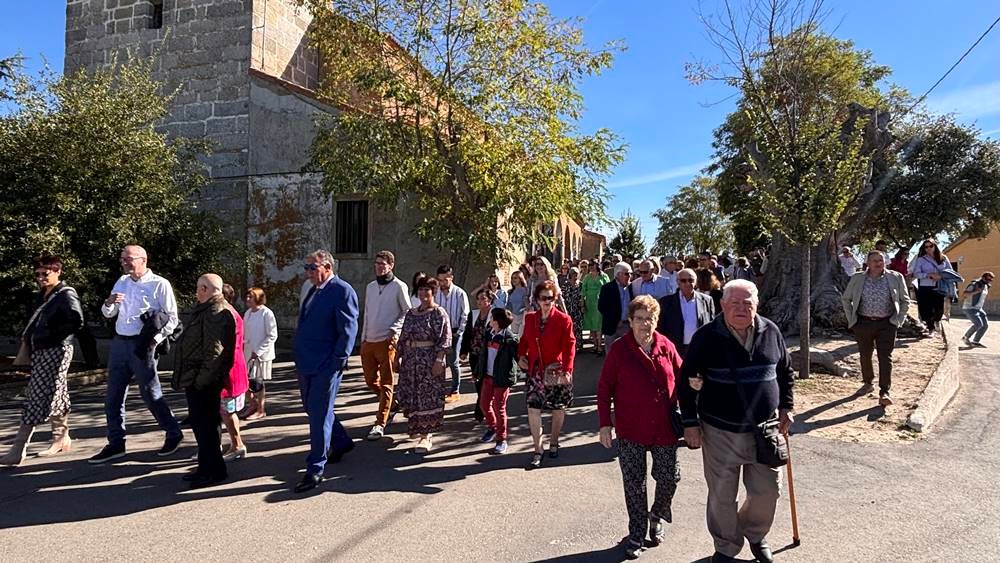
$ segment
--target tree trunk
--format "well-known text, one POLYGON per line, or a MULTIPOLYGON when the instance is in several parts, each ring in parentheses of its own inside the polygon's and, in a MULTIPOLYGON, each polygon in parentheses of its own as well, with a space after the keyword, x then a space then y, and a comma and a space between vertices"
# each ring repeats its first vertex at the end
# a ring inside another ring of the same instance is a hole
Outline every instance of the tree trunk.
POLYGON ((810 318, 811 314, 810 299, 811 265, 811 248, 805 245, 800 245, 801 275, 799 315, 800 365, 798 378, 803 379, 808 379, 810 366, 810 318))
POLYGON ((837 247, 832 235, 823 243, 810 249, 809 264, 809 284, 808 293, 803 293, 803 263, 801 247, 791 244, 782 236, 775 234, 768 257, 768 264, 760 292, 761 314, 776 323, 786 335, 800 333, 799 319, 803 317, 802 296, 807 294, 811 319, 810 328, 846 328, 846 320, 841 303, 841 295, 848 279, 841 269, 836 254, 837 247))
POLYGON ((461 287, 465 288, 471 264, 471 259, 469 251, 462 252, 457 251, 452 253, 452 257, 451 264, 453 269, 454 283, 461 287))

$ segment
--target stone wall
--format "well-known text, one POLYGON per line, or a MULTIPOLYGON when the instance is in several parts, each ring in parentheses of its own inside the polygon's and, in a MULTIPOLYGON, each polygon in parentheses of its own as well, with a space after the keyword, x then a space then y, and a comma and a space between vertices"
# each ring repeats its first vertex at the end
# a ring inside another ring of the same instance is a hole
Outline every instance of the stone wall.
POLYGON ((128 52, 155 57, 154 78, 164 81, 165 93, 175 92, 170 114, 162 123, 161 129, 170 135, 209 139, 214 145, 213 153, 205 159, 213 179, 246 175, 248 162, 249 86, 251 0, 163 0, 163 20, 161 29, 151 29, 153 3, 149 0, 67 0, 65 73, 71 73, 79 69, 92 69, 110 64, 114 59, 125 60, 128 52))
POLYGON ((267 74, 308 89, 315 90, 319 85, 319 56, 317 50, 309 47, 307 36, 312 17, 307 8, 299 5, 293 0, 256 0, 253 6, 252 67, 267 74))

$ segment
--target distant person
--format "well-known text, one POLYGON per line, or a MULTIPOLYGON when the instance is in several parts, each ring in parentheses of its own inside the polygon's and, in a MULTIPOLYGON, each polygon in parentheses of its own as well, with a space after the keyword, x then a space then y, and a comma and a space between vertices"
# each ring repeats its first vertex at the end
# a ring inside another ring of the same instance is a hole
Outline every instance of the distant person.
POLYGON ((898 272, 905 278, 908 274, 908 260, 909 254, 907 250, 900 248, 889 263, 888 269, 898 272))
POLYGON ((714 311, 721 311, 721 300, 723 295, 721 278, 718 277, 712 269, 700 269, 696 271, 696 290, 705 295, 709 296, 713 301, 714 311))
POLYGON ((495 446, 489 453, 495 455, 504 454, 508 448, 508 430, 507 403, 511 388, 516 384, 519 375, 518 360, 518 339, 509 329, 512 318, 510 310, 494 308, 490 312, 490 332, 486 345, 487 352, 479 356, 477 365, 473 368, 480 374, 482 381, 480 408, 484 414, 487 429, 481 439, 484 444, 494 440, 495 446))
POLYGON ((511 283, 511 290, 508 295, 506 309, 511 311, 513 319, 510 329, 515 336, 520 336, 523 329, 523 323, 525 311, 528 307, 530 297, 526 279, 524 273, 520 270, 515 270, 511 275, 510 279, 511 283))
POLYGON ((884 254, 874 249, 866 256, 866 271, 854 273, 842 295, 842 301, 849 328, 857 339, 861 363, 863 384, 858 394, 867 394, 873 391, 874 374, 872 360, 873 352, 877 351, 879 366, 879 403, 883 408, 892 405, 893 401, 890 394, 892 370, 892 356, 898 327, 905 321, 910 300, 906 281, 900 273, 885 269, 884 254))
POLYGON ((609 349, 613 342, 628 332, 628 305, 634 297, 631 281, 631 266, 624 262, 620 262, 615 265, 613 279, 602 287, 598 299, 597 306, 602 318, 602 330, 605 350, 609 349))
POLYGON ((410 288, 410 301, 411 309, 420 306, 420 300, 417 294, 417 287, 422 279, 427 278, 429 275, 422 271, 419 271, 414 274, 410 288))
POLYGON ((174 351, 173 388, 184 390, 188 405, 189 418, 198 446, 198 464, 196 470, 182 477, 193 489, 211 486, 224 481, 228 474, 221 449, 220 430, 220 400, 238 350, 235 316, 228 307, 222 293, 223 279, 215 274, 204 274, 198 280, 196 287, 197 304, 192 311, 174 351))
POLYGON ((157 348, 172 334, 179 324, 177 304, 170 282, 149 270, 147 252, 141 246, 129 245, 122 250, 120 261, 124 274, 119 278, 101 308, 104 318, 115 318, 115 335, 109 352, 105 412, 107 423, 107 443, 101 451, 88 460, 90 464, 102 464, 125 456, 125 397, 133 378, 137 381, 141 397, 159 426, 165 433, 165 440, 157 455, 168 456, 176 452, 183 438, 182 431, 163 394, 157 372, 157 348))
POLYGON ((732 269, 731 279, 742 279, 748 281, 754 282, 756 278, 756 275, 752 269, 747 258, 743 257, 738 257, 732 269))
POLYGON ((717 316, 713 299, 708 295, 695 291, 696 271, 684 268, 679 272, 677 278, 680 289, 674 294, 661 298, 658 303, 659 307, 657 331, 668 338, 674 346, 682 358, 686 355, 688 347, 694 334, 698 329, 712 321, 717 316))
POLYGON ((73 355, 72 335, 84 326, 84 317, 76 291, 60 279, 64 264, 59 256, 43 255, 34 261, 34 280, 40 290, 34 302, 35 310, 22 333, 21 346, 28 355, 31 371, 19 428, 11 449, 0 460, 0 465, 17 466, 25 459, 27 446, 37 425, 50 421, 52 432, 52 443, 48 449, 38 453, 38 457, 46 457, 71 450, 71 442, 67 417, 71 406, 67 382, 67 375, 73 355))
POLYGON ((848 277, 852 276, 861 269, 862 265, 857 259, 849 246, 842 246, 841 253, 838 259, 842 269, 848 277))
POLYGON ((666 296, 670 293, 670 283, 665 279, 656 274, 653 270, 654 261, 650 260, 644 260, 639 263, 638 271, 638 278, 632 282, 632 292, 634 296, 649 295, 656 299, 666 296))
POLYGON ((272 378, 272 370, 273 362, 276 357, 275 346, 278 336, 278 329, 274 313, 266 305, 267 299, 264 290, 258 287, 251 287, 245 297, 248 308, 244 315, 244 336, 243 349, 244 359, 248 366, 250 403, 241 416, 249 421, 258 420, 266 416, 266 385, 272 378))
POLYGON ((595 261, 589 264, 589 271, 583 278, 581 285, 584 312, 583 329, 587 330, 594 347, 594 352, 599 356, 604 354, 603 340, 601 332, 602 328, 602 320, 598 305, 599 297, 602 287, 610 281, 610 277, 606 275, 595 261))
POLYGON ((988 328, 988 318, 984 308, 994 275, 992 272, 984 272, 979 279, 972 282, 966 287, 963 293, 963 311, 973 324, 963 336, 963 342, 969 346, 980 347, 987 347, 981 341, 988 328))
POLYGON ((312 285, 301 304, 294 346, 294 355, 301 399, 308 417, 310 450, 306 460, 306 473, 294 489, 297 493, 309 491, 322 483, 326 464, 338 462, 356 446, 334 412, 334 405, 348 360, 353 350, 358 330, 358 299, 356 293, 349 284, 336 275, 336 263, 329 251, 317 250, 306 257, 304 268, 312 285))
POLYGON ((918 280, 917 298, 918 314, 932 336, 939 327, 939 324, 944 312, 944 295, 936 290, 938 281, 942 278, 942 271, 951 267, 950 263, 945 255, 941 253, 936 242, 930 239, 925 239, 922 243, 912 268, 913 275, 918 280))

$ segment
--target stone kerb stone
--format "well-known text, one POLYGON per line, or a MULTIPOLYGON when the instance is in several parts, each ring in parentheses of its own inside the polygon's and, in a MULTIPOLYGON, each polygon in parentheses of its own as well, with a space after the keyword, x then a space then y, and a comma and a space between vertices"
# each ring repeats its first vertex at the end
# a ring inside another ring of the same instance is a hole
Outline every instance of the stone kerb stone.
POLYGON ((946 345, 946 352, 917 403, 917 407, 907 420, 907 426, 916 432, 923 432, 929 429, 956 393, 960 385, 960 373, 959 368, 958 345, 960 338, 959 330, 948 322, 941 322, 942 330, 946 345))

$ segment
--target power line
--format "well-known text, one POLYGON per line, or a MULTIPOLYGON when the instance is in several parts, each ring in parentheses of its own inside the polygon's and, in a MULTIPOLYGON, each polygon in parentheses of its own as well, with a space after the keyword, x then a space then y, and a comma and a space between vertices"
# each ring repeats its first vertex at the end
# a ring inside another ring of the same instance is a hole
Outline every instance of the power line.
POLYGON ((999 16, 966 51, 931 87, 904 112, 903 115, 910 113, 915 107, 925 100, 928 95, 968 56, 971 52, 992 30, 1000 21, 999 16))

